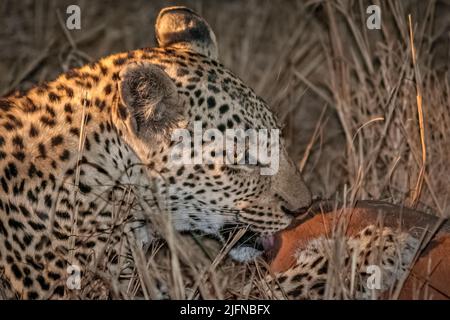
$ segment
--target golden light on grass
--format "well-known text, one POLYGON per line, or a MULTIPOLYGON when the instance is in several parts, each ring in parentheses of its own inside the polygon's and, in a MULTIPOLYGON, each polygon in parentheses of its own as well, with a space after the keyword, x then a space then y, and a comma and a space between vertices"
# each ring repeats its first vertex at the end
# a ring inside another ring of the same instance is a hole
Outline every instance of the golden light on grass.
POLYGON ((410 45, 415 78, 416 88, 416 93, 418 116, 420 134, 420 138, 422 154, 422 160, 419 174, 412 199, 412 205, 415 207, 420 199, 420 197, 422 190, 425 173, 426 165, 426 150, 424 122, 423 109, 422 102, 421 83, 421 79, 419 67, 416 58, 416 50, 414 44, 414 33, 412 23, 412 18, 410 14, 408 16, 409 27, 410 45))

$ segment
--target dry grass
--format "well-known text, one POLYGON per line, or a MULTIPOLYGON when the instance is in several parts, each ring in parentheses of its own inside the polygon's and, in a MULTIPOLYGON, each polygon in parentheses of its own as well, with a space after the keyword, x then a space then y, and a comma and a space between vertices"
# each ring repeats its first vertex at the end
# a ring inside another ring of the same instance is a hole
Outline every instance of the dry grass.
MULTIPOLYGON (((284 132, 292 157, 296 159, 315 195, 321 198, 334 198, 352 203, 355 199, 373 198, 416 207, 443 215, 449 213, 450 175, 450 131, 449 30, 450 3, 446 1, 376 1, 382 8, 382 30, 368 30, 365 26, 367 1, 270 1, 266 0, 214 2, 193 0, 175 2, 191 7, 203 15, 211 24, 218 38, 221 60, 266 99, 286 125, 284 132)), ((165 1, 36 1, 21 1, 3 0, 0 5, 0 94, 17 89, 27 89, 34 83, 54 78, 59 73, 114 52, 154 45, 153 25, 157 12, 169 3, 165 1), (66 33, 57 14, 64 16, 66 5, 75 3, 82 7, 82 30, 66 33)), ((166 284, 170 298, 209 299, 226 299, 247 298, 244 288, 245 284, 263 278, 265 272, 264 261, 239 266, 225 257, 227 246, 220 248, 216 242, 177 234, 172 229, 166 215, 155 215, 151 218, 160 228, 164 242, 157 243, 146 253, 136 247, 133 251, 134 266, 129 287, 121 288, 116 277, 105 275, 98 268, 92 270, 82 291, 75 297, 88 298, 105 297, 108 292, 115 298, 158 298, 158 285, 166 284)), ((141 196, 134 192, 135 200, 141 196)))

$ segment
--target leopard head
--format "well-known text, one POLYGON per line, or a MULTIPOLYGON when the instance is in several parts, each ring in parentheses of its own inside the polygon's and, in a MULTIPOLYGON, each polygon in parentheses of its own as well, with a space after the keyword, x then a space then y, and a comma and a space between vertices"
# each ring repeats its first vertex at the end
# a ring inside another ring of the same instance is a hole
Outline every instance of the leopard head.
POLYGON ((119 86, 120 96, 119 110, 122 115, 116 118, 125 133, 125 138, 143 163, 147 164, 149 176, 157 180, 158 192, 166 200, 165 207, 171 214, 173 222, 177 230, 198 230, 215 235, 226 226, 234 225, 246 227, 261 235, 270 235, 287 226, 298 212, 310 205, 311 195, 303 180, 299 171, 287 154, 280 132, 280 126, 268 105, 237 77, 220 63, 216 38, 208 23, 193 11, 183 7, 172 7, 161 10, 156 23, 156 36, 159 47, 145 50, 141 58, 126 65, 121 69, 119 86))

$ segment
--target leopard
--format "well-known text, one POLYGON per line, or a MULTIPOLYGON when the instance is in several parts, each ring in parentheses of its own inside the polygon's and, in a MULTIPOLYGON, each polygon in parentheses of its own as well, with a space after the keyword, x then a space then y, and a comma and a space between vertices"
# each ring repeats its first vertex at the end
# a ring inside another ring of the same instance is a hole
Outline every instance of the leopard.
MULTIPOLYGON (((259 174, 268 166, 264 163, 179 163, 173 160, 172 149, 180 143, 172 139, 174 133, 183 130, 193 133, 195 123, 200 123, 203 130, 216 129, 220 134, 230 130, 281 130, 282 125, 265 101, 220 62, 216 36, 206 20, 189 8, 176 6, 162 9, 155 22, 156 46, 116 53, 62 74, 54 80, 37 84, 27 91, 10 94, 0 100, 0 276, 14 299, 60 299, 67 293, 67 282, 74 266, 80 266, 82 275, 91 265, 104 266, 113 273, 131 245, 145 246, 159 236, 149 221, 150 212, 156 208, 169 216, 175 231, 196 231, 217 236, 225 226, 245 227, 264 239, 287 226, 310 204, 312 196, 297 166, 288 154, 284 139, 280 137, 278 157, 279 166, 275 173, 268 175, 259 174)), ((237 249, 229 253, 237 259, 248 260, 262 252, 253 248, 237 249)))

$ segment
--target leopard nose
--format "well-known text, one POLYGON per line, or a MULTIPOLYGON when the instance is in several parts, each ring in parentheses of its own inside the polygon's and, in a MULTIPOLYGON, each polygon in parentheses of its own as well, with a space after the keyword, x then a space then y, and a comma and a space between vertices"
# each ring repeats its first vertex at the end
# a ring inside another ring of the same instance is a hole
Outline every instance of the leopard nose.
POLYGON ((290 216, 297 217, 304 214, 308 211, 308 207, 304 207, 293 210, 291 210, 285 207, 286 206, 281 206, 281 210, 286 214, 290 216))

